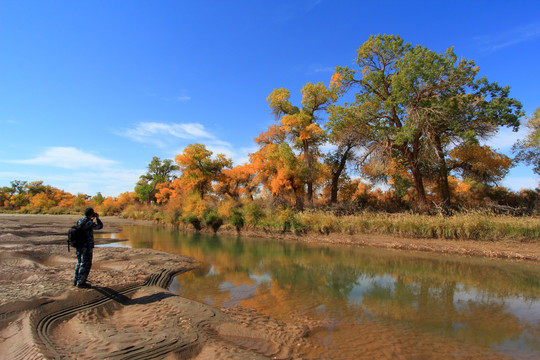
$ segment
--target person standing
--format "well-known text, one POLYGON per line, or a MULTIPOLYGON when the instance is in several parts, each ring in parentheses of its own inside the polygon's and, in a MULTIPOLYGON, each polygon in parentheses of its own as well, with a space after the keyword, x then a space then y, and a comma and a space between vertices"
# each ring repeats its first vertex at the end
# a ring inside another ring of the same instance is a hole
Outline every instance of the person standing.
POLYGON ((92 264, 94 241, 93 231, 98 230, 103 228, 103 223, 99 218, 99 214, 94 211, 93 208, 87 208, 84 213, 84 217, 77 221, 77 225, 83 229, 86 239, 84 245, 76 249, 77 259, 77 263, 75 269, 75 274, 73 285, 82 288, 87 288, 91 287, 87 284, 87 280, 92 264))

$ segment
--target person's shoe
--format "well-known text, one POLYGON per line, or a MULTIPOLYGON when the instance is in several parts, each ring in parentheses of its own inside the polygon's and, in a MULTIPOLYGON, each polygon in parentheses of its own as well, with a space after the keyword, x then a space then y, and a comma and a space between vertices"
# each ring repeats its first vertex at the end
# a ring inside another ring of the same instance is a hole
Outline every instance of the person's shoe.
POLYGON ((92 287, 91 286, 85 283, 80 283, 82 284, 77 284, 77 287, 79 288, 83 288, 87 289, 92 287))

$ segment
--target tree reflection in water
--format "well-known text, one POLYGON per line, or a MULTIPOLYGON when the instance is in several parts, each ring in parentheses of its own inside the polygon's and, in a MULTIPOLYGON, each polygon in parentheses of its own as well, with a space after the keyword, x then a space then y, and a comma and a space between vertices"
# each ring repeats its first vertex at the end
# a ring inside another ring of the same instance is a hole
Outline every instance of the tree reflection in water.
POLYGON ((420 357, 446 353, 452 357, 475 356, 495 358, 506 355, 519 358, 540 356, 540 265, 529 262, 509 261, 379 249, 335 246, 317 246, 300 243, 185 233, 155 227, 126 226, 117 238, 127 238, 131 247, 146 247, 183 254, 201 260, 202 266, 195 271, 179 276, 173 284, 173 289, 182 295, 221 307, 244 306, 283 321, 316 321, 321 324, 312 336, 317 345, 314 349, 306 350, 305 357, 324 357, 324 353, 345 358, 354 358, 397 354, 420 357))

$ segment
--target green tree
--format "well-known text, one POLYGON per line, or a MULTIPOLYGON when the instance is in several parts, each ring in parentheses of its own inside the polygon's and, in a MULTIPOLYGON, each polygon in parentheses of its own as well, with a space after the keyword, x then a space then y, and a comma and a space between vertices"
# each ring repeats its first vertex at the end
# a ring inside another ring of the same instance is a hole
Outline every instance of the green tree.
POLYGON ((25 181, 17 180, 15 180, 10 182, 12 191, 11 190, 12 195, 15 194, 25 194, 27 191, 27 184, 29 184, 25 181))
POLYGON ((11 193, 9 202, 11 207, 16 208, 21 208, 29 204, 30 200, 28 193, 28 182, 19 180, 15 180, 10 182, 11 186, 10 194, 11 193))
POLYGON ((105 199, 105 197, 100 193, 102 192, 98 192, 93 198, 95 204, 97 205, 101 205, 105 199))
POLYGON ((365 134, 365 146, 369 154, 395 159, 406 164, 412 176, 419 207, 424 210, 428 205, 424 183, 426 178, 432 177, 437 179, 444 203, 450 203, 448 180, 450 169, 447 164, 450 151, 455 144, 474 144, 495 134, 500 126, 511 126, 515 131, 519 126, 519 119, 522 115, 520 102, 509 97, 509 88, 488 82, 485 78, 476 79, 478 69, 472 60, 458 60, 451 47, 442 55, 419 45, 411 46, 395 35, 373 35, 357 50, 357 62, 361 75, 346 67, 338 67, 336 79, 342 91, 357 88, 354 102, 347 106, 357 108, 358 127, 371 129, 365 134))
POLYGON ((135 188, 135 192, 141 201, 149 203, 155 201, 156 189, 160 183, 170 182, 175 179, 174 172, 180 169, 169 158, 162 161, 157 157, 153 157, 152 160, 147 167, 147 173, 141 176, 135 188))
POLYGON ((334 105, 329 106, 328 111, 330 115, 326 127, 329 131, 329 142, 337 147, 326 155, 325 161, 330 173, 330 203, 336 203, 338 198, 338 191, 344 174, 345 175, 348 164, 361 162, 361 158, 356 153, 359 148, 368 144, 367 135, 372 130, 357 117, 362 115, 358 113, 358 107, 345 105, 338 106, 334 105))
POLYGON ((520 140, 514 145, 513 150, 517 153, 516 160, 523 162, 528 165, 532 165, 535 173, 540 175, 540 106, 528 120, 527 123, 528 132, 524 140, 520 140))

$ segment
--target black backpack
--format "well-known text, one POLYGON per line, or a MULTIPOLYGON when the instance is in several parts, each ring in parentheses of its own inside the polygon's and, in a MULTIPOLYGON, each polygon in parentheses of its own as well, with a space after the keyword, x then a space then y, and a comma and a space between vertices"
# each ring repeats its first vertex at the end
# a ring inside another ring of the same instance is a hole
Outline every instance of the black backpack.
POLYGON ((68 251, 70 251, 70 246, 76 248, 76 249, 83 246, 86 242, 87 241, 86 234, 81 223, 81 225, 77 224, 72 226, 68 231, 67 243, 68 245, 68 251))

